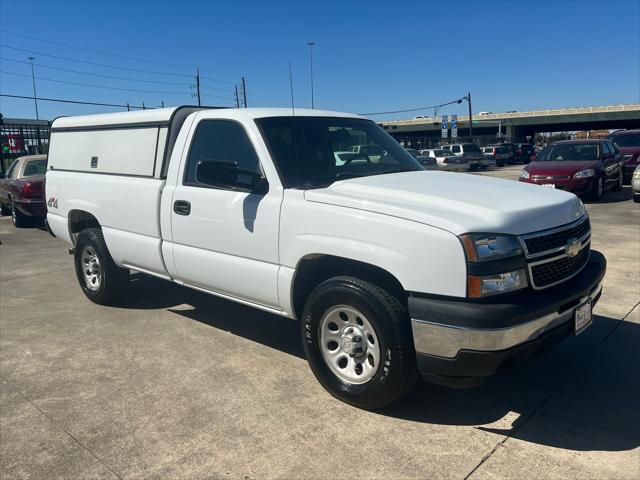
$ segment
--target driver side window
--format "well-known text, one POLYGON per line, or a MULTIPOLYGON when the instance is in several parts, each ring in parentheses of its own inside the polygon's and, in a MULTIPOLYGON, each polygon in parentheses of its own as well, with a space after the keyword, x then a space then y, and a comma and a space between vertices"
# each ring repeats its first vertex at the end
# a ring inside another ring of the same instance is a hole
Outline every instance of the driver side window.
MULTIPOLYGON (((211 188, 210 186, 199 183, 196 179, 196 167, 199 161, 218 161, 234 163, 238 169, 259 173, 260 169, 259 161, 254 148, 243 126, 235 121, 225 120, 203 120, 199 124, 193 137, 187 162, 183 184, 194 186, 211 188)), ((233 187, 237 185, 235 181, 230 181, 228 186, 233 187)))

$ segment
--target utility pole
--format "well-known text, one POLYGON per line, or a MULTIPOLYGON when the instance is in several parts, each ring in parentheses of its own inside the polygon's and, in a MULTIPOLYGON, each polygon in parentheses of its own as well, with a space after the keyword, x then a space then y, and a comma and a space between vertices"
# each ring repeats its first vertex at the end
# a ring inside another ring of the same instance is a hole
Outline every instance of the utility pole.
POLYGON ((127 111, 130 111, 130 106, 128 102, 127 103, 127 111))
POLYGON ((34 70, 34 66, 33 61, 36 59, 33 57, 28 57, 29 61, 30 59, 32 73, 32 77, 33 91, 35 107, 36 115, 36 119, 40 120, 39 119, 39 118, 36 89, 34 70))
POLYGON ((146 108, 144 102, 142 102, 142 109, 145 110, 146 108))
POLYGON ((196 87, 198 103, 198 106, 201 106, 200 86, 200 82, 199 67, 197 67, 196 80, 196 87))
POLYGON ((307 43, 307 44, 310 48, 310 64, 311 86, 311 108, 314 109, 314 91, 313 70, 313 47, 316 43, 312 41, 307 43))
POLYGON ((236 84, 235 87, 235 94, 236 108, 239 108, 239 103, 238 88, 236 84))
POLYGON ((162 100, 161 103, 161 108, 164 108, 164 100, 162 100))
POLYGON ((247 102, 246 87, 245 78, 243 75, 242 80, 242 89, 243 93, 244 107, 247 108, 247 102))
POLYGON ((473 136, 472 115, 472 111, 471 96, 469 91, 466 100, 467 98, 468 103, 469 122, 470 134, 470 138, 472 142, 473 140, 473 136))

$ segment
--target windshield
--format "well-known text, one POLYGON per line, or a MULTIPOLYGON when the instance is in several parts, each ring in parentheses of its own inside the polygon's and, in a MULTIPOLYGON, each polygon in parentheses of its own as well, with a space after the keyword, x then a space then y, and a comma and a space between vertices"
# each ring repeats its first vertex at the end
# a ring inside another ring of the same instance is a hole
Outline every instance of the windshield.
POLYGON ((481 151, 479 147, 477 145, 473 144, 464 144, 462 146, 465 152, 472 152, 481 153, 481 151))
POLYGON ((435 157, 436 156, 438 157, 442 156, 446 156, 450 154, 451 153, 447 150, 441 149, 443 150, 434 150, 435 157))
POLYGON ((609 138, 617 147, 640 147, 640 134, 628 134, 626 135, 616 135, 609 138))
POLYGON ((278 170, 285 188, 316 188, 329 185, 335 181, 342 179, 406 171, 422 171, 422 167, 402 146, 373 122, 368 120, 348 118, 314 117, 271 117, 256 120, 278 170))
POLYGON ((27 177, 44 176, 46 172, 47 164, 47 159, 42 159, 40 160, 31 160, 26 163, 24 170, 23 177, 27 177))
POLYGON ((598 144, 592 143, 588 144, 560 144, 550 145, 544 148, 537 156, 536 161, 561 161, 584 160, 599 160, 598 144))

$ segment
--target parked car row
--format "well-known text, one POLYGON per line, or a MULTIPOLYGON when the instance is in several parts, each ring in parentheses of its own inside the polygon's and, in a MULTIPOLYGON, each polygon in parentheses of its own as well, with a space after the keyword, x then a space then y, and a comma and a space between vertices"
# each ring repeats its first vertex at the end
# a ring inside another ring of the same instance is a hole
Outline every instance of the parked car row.
POLYGON ((3 215, 11 215, 13 224, 17 227, 22 227, 34 222, 40 222, 44 220, 47 211, 44 196, 44 183, 47 164, 47 155, 31 155, 17 158, 8 169, 4 177, 0 179, 0 208, 3 215))
POLYGON ((536 184, 546 187, 568 191, 578 195, 600 200, 606 191, 620 191, 623 185, 624 165, 624 156, 614 144, 608 139, 594 139, 590 140, 568 140, 555 142, 549 145, 533 158, 534 160, 521 171, 519 181, 536 184))

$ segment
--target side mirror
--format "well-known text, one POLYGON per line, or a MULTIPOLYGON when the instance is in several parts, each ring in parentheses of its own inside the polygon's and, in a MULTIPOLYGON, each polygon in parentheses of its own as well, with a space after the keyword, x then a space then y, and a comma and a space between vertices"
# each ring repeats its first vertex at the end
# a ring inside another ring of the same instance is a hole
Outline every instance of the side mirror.
POLYGON ((258 172, 250 170, 239 168, 237 162, 218 160, 200 160, 196 165, 195 179, 199 183, 210 186, 232 190, 242 191, 259 194, 266 194, 268 191, 268 181, 258 172))

